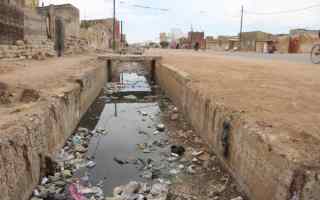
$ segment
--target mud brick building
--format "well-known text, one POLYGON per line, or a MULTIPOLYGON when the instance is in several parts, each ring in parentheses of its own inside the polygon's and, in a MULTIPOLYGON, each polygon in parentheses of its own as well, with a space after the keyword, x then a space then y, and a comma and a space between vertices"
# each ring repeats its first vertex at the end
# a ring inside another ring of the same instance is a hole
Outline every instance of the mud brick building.
MULTIPOLYGON (((86 51, 91 48, 94 49, 103 49, 110 48, 112 43, 113 21, 112 19, 93 20, 85 21, 85 27, 80 32, 80 10, 71 4, 51 5, 43 7, 38 7, 39 0, 0 0, 0 59, 7 58, 27 58, 29 59, 40 54, 46 55, 51 57, 55 55, 58 46, 62 46, 64 54, 80 53, 86 51)), ((116 44, 120 48, 120 24, 117 20, 116 27, 116 44)))
MULTIPOLYGON (((112 48, 113 32, 113 18, 109 18, 105 19, 85 20, 83 20, 81 22, 80 38, 86 38, 88 41, 90 47, 97 49, 103 49, 112 48)), ((116 36, 116 47, 120 47, 121 39, 120 27, 120 23, 117 19, 116 22, 115 30, 116 36)), ((125 42, 125 39, 122 41, 125 42)))
POLYGON ((289 37, 290 35, 289 53, 310 53, 312 48, 314 44, 316 44, 320 42, 319 37, 319 30, 315 30, 299 29, 292 29, 294 30, 290 30, 290 32, 289 37))
POLYGON ((244 51, 258 51, 262 48, 260 48, 262 42, 264 45, 264 42, 269 41, 272 39, 272 34, 263 32, 261 31, 254 31, 252 32, 245 32, 241 33, 241 50, 244 51))
POLYGON ((70 54, 83 52, 87 48, 88 42, 84 39, 80 39, 80 13, 79 9, 74 6, 70 4, 63 4, 61 5, 51 5, 44 7, 38 7, 37 10, 40 15, 44 18, 46 22, 44 26, 48 38, 55 42, 55 46, 57 46, 58 41, 62 41, 64 48, 64 54, 70 54), (63 32, 63 34, 57 34, 63 32))
POLYGON ((23 3, 23 1, 14 1, 0 0, 0 44, 10 44, 16 41, 17 40, 23 39, 24 35, 24 13, 22 9, 23 3))

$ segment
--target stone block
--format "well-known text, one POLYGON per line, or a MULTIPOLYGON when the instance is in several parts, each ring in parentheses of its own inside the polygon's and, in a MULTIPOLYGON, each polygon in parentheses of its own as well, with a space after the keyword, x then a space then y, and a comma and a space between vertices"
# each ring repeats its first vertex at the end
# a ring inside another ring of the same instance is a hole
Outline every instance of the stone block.
POLYGON ((20 46, 24 46, 25 44, 26 43, 22 40, 17 40, 15 43, 15 45, 20 46))

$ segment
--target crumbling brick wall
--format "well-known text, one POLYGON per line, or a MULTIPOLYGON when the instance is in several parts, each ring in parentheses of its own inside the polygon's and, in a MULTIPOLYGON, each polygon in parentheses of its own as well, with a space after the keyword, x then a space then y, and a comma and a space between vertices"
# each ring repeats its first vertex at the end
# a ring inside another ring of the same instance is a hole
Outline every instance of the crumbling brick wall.
POLYGON ((66 38, 69 37, 79 37, 80 29, 80 13, 79 9, 70 4, 64 4, 62 5, 56 5, 54 6, 55 12, 56 17, 60 17, 63 18, 65 25, 66 38))
POLYGON ((27 44, 22 41, 14 45, 6 45, 0 44, 0 60, 3 59, 34 59, 41 60, 45 58, 46 57, 51 57, 55 56, 55 52, 53 47, 54 45, 53 41, 48 40, 47 41, 43 41, 39 44, 27 44))
POLYGON ((8 4, 5 4, 0 2, 0 44, 14 44, 15 41, 23 39, 24 35, 24 14, 22 9, 16 6, 8 4))
POLYGON ((43 16, 37 13, 38 12, 30 8, 23 8, 24 12, 24 40, 28 41, 30 43, 40 44, 41 42, 46 40, 47 39, 46 26, 46 18, 43 16))
POLYGON ((113 35, 112 29, 113 27, 113 20, 111 19, 103 19, 101 20, 85 20, 81 21, 81 25, 80 34, 81 37, 87 39, 90 47, 96 49, 100 49, 102 50, 107 49, 112 47, 111 42, 113 35))

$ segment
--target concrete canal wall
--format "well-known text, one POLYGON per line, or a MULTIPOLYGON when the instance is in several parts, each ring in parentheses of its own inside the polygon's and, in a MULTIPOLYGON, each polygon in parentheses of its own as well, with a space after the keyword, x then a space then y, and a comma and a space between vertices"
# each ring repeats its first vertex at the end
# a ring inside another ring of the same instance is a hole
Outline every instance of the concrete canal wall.
POLYGON ((293 146, 286 145, 278 147, 276 135, 282 135, 267 127, 262 127, 257 125, 255 119, 250 119, 240 112, 235 109, 225 106, 222 102, 218 102, 215 98, 214 94, 209 94, 199 88, 199 85, 186 73, 178 70, 172 66, 164 64, 158 64, 156 68, 156 75, 158 83, 165 92, 174 102, 185 115, 199 134, 206 142, 209 149, 216 153, 218 157, 234 177, 248 196, 253 200, 312 200, 319 199, 320 195, 320 168, 319 163, 316 159, 304 160, 295 158, 293 152, 297 153, 293 146), (274 142, 267 137, 265 137, 269 134, 275 134, 274 142))
MULTIPOLYGON (((255 120, 247 117, 242 113, 217 101, 214 95, 202 90, 190 75, 171 66, 158 62, 154 70, 150 65, 149 72, 153 71, 157 82, 165 92, 179 108, 204 140, 208 148, 214 152, 252 200, 318 200, 320 196, 320 166, 319 161, 315 160, 316 155, 307 159, 291 156, 300 153, 295 151, 294 146, 279 146, 277 134, 267 126, 258 126, 255 120), (272 141, 268 135, 275 135, 272 141)), ((37 101, 32 104, 33 112, 27 114, 21 113, 0 122, 0 200, 27 200, 46 169, 46 157, 50 157, 62 147, 67 139, 75 129, 81 118, 98 95, 108 79, 108 71, 115 75, 117 65, 113 63, 111 71, 105 64, 86 71, 78 76, 74 76, 58 95, 52 96, 46 99, 37 101)), ((311 145, 313 138, 309 138, 311 145)))
POLYGON ((105 65, 103 67, 99 66, 83 73, 82 75, 73 77, 67 85, 61 89, 61 93, 46 100, 39 100, 33 105, 32 114, 23 115, 25 114, 16 115, 14 119, 9 119, 1 122, 0 127, 1 132, 0 139, 0 200, 25 200, 29 198, 34 187, 38 184, 41 174, 45 173, 46 167, 46 157, 51 156, 62 147, 67 139, 74 130, 79 122, 81 118, 98 95, 106 82, 107 72, 105 65))

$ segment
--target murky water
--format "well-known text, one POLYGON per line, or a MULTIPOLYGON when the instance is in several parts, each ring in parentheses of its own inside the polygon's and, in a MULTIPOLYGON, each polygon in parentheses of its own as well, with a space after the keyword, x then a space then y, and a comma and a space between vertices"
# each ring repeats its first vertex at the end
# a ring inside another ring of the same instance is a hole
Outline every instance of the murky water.
POLYGON ((134 73, 121 73, 120 83, 113 83, 113 88, 107 85, 105 90, 91 107, 80 123, 80 127, 85 127, 91 130, 99 131, 103 131, 103 134, 95 134, 90 142, 87 157, 96 163, 95 167, 90 169, 84 168, 80 169, 76 174, 79 177, 87 176, 91 184, 95 185, 103 182, 102 189, 106 195, 111 195, 114 187, 128 183, 130 181, 151 181, 157 178, 171 178, 168 169, 172 164, 167 161, 168 156, 170 149, 167 138, 166 131, 161 132, 157 131, 157 125, 161 124, 160 110, 158 101, 150 102, 144 102, 142 98, 153 93, 145 77, 134 73), (134 101, 126 102, 125 95, 134 95, 138 98, 134 101), (111 89, 117 92, 110 93, 111 89))
POLYGON ((229 200, 240 195, 229 175, 225 173, 215 155, 211 155, 203 149, 204 143, 195 133, 176 107, 166 98, 156 93, 149 84, 145 77, 146 73, 141 73, 141 68, 135 68, 128 71, 119 72, 120 76, 114 79, 119 82, 107 83, 99 96, 82 119, 77 130, 67 141, 63 149, 54 156, 57 166, 41 180, 40 185, 35 189, 33 195, 37 198, 54 200, 63 199, 103 199, 107 196, 113 196, 113 188, 134 183, 130 181, 138 181, 143 191, 129 193, 131 199, 141 199, 145 197, 149 199, 166 199, 170 192, 170 199, 213 199, 229 200), (133 72, 137 69, 138 73, 133 72), (150 190, 150 187, 156 190, 150 190))
POLYGON ((120 88, 119 93, 128 93, 132 92, 136 93, 138 92, 147 93, 151 93, 151 88, 145 77, 136 73, 132 73, 124 72, 125 73, 120 73, 120 83, 122 87, 120 88))

